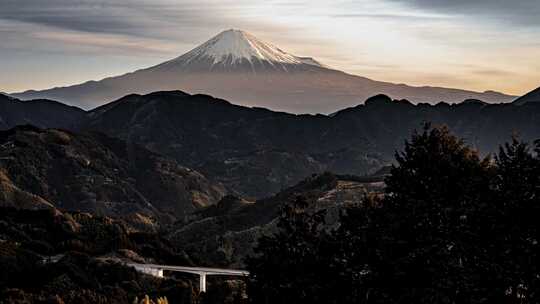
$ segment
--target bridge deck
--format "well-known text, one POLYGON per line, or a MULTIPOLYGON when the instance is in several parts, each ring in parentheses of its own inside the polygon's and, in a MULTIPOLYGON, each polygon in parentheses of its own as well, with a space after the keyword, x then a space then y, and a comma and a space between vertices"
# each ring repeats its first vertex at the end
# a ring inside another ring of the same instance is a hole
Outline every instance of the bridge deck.
POLYGON ((189 273, 199 275, 199 292, 206 292, 206 276, 209 275, 239 276, 249 276, 249 272, 244 270, 222 269, 217 268, 197 267, 172 266, 166 265, 148 264, 144 264, 128 263, 127 265, 135 268, 140 271, 153 275, 160 277, 163 277, 163 270, 169 271, 189 273))
POLYGON ((217 275, 245 276, 249 276, 249 272, 244 270, 222 269, 218 268, 196 267, 172 266, 167 265, 147 264, 139 264, 131 263, 127 265, 147 268, 160 269, 170 271, 179 272, 183 272, 196 274, 217 275))

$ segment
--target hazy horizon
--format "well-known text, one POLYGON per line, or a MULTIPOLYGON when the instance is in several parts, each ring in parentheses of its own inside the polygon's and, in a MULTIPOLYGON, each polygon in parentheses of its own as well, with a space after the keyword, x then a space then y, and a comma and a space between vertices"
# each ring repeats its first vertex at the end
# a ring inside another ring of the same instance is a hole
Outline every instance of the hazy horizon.
POLYGON ((536 38, 540 33, 540 3, 532 0, 522 1, 518 4, 495 1, 426 1, 422 0, 342 1, 328 3, 324 1, 206 1, 138 0, 128 2, 114 0, 73 2, 65 0, 19 2, 8 0, 0 3, 0 63, 4 71, 0 79, 0 91, 13 92, 69 85, 126 73, 154 65, 181 55, 225 29, 232 28, 242 29, 295 55, 313 57, 331 67, 353 74, 377 80, 420 86, 424 85, 457 88, 478 91, 493 90, 520 96, 537 87, 540 79, 540 63, 536 58, 540 51, 540 43, 536 38))

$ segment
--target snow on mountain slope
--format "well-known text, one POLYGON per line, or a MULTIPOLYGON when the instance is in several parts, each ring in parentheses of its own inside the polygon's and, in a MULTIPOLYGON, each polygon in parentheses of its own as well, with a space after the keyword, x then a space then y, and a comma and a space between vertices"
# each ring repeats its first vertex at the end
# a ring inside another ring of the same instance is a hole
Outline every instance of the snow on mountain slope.
POLYGON ((298 58, 258 39, 254 36, 244 31, 231 29, 223 32, 219 34, 205 43, 184 55, 179 58, 181 60, 187 59, 188 61, 199 56, 207 56, 212 58, 216 64, 232 57, 232 63, 236 62, 243 58, 250 61, 254 58, 261 60, 294 64, 298 64, 302 63, 298 58))
POLYGON ((241 30, 231 29, 222 32, 194 49, 183 55, 152 68, 152 70, 173 66, 178 67, 185 67, 191 70, 196 69, 216 69, 216 66, 222 67, 235 68, 248 66, 252 71, 260 69, 263 67, 274 69, 286 70, 292 66, 302 66, 306 65, 320 67, 325 67, 313 58, 295 56, 257 38, 253 35, 241 30))

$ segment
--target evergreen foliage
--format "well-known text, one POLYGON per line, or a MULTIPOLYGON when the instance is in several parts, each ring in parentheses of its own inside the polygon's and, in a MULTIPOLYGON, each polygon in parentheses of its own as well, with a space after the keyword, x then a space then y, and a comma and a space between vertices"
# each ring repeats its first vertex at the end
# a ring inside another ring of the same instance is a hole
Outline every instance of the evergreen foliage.
POLYGON ((312 214, 297 206, 310 203, 300 198, 286 209, 280 219, 280 231, 275 235, 261 238, 256 255, 247 263, 252 274, 248 289, 252 303, 538 303, 540 299, 540 275, 537 264, 539 254, 538 235, 538 219, 540 215, 540 143, 536 141, 534 149, 515 138, 503 146, 495 157, 480 158, 478 153, 443 127, 432 127, 427 123, 420 132, 415 132, 402 151, 396 154, 396 162, 386 180, 387 188, 383 198, 372 197, 343 213, 340 227, 332 231, 325 230, 324 215, 312 214))

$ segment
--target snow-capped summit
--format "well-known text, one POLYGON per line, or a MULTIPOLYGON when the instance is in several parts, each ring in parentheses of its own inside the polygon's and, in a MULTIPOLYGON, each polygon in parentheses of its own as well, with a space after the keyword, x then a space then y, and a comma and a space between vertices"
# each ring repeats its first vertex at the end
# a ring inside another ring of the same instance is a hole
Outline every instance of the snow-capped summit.
POLYGON ((277 62, 297 64, 302 62, 294 56, 289 54, 270 44, 264 42, 258 39, 254 36, 244 31, 240 30, 231 29, 222 32, 205 43, 181 57, 187 60, 201 56, 206 56, 212 58, 214 64, 228 60, 234 63, 244 59, 249 61, 254 60, 265 60, 273 62, 277 62))
POLYGON ((194 49, 183 55, 158 66, 160 68, 167 66, 181 66, 190 70, 200 70, 244 69, 256 71, 262 68, 269 68, 283 70, 296 69, 300 66, 309 65, 309 66, 324 67, 320 63, 312 58, 306 57, 299 57, 288 53, 270 44, 259 39, 250 33, 241 30, 231 29, 222 32, 194 49))

